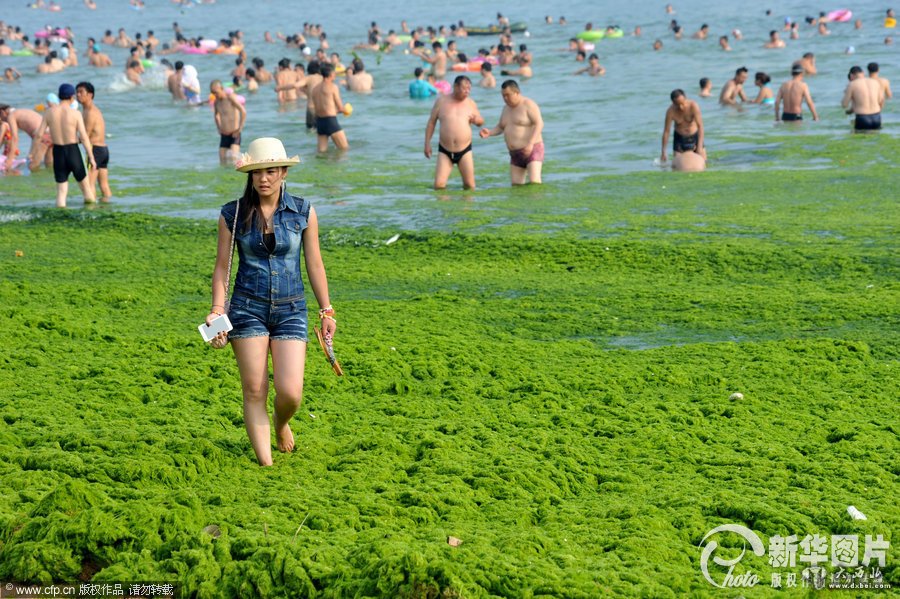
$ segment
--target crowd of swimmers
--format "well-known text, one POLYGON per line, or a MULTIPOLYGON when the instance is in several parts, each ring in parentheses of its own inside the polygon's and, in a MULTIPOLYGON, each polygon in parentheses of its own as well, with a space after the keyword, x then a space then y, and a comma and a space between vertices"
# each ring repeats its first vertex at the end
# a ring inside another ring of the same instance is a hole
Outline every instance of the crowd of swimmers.
MULTIPOLYGON (((164 71, 165 85, 173 100, 193 106, 210 104, 219 137, 219 159, 224 165, 240 158, 241 134, 247 119, 246 95, 271 84, 280 105, 306 101, 306 127, 317 132, 317 151, 326 152, 331 141, 342 152, 350 147, 337 116, 349 116, 353 108, 341 98, 341 88, 357 94, 373 93, 375 80, 357 51, 382 53, 400 51, 418 58, 422 65, 413 69, 408 96, 435 100, 425 131, 425 157, 432 158, 431 139, 437 128, 439 137, 434 187, 443 189, 454 166, 459 169, 465 188, 475 188, 471 129, 485 123, 469 93, 474 82, 468 76, 478 74, 478 86, 489 89, 497 87, 496 71, 505 79, 500 87, 505 106, 496 127, 479 129, 482 139, 503 134, 510 157, 510 178, 513 184, 540 183, 544 155, 542 118, 537 102, 522 95, 518 82, 534 76, 532 53, 525 43, 516 43, 509 19, 498 13, 495 43, 486 45, 470 56, 456 46, 468 38, 469 28, 461 21, 441 27, 411 27, 403 20, 398 30, 384 30, 372 21, 364 42, 353 46, 353 59, 346 65, 338 52, 331 50, 327 34, 320 24, 304 23, 301 31, 287 35, 265 31, 262 42, 283 45, 285 51, 300 53, 298 59, 282 58, 272 73, 261 58, 247 55, 243 31, 232 31, 220 39, 185 36, 177 23, 172 23, 172 40, 162 43, 152 30, 130 36, 122 29, 87 38, 83 56, 91 67, 108 68, 114 64, 104 47, 128 50, 123 77, 134 86, 142 85, 145 70, 156 67, 164 71), (196 67, 188 62, 188 55, 205 53, 234 54, 234 68, 210 82, 206 96, 196 67), (178 53, 181 59, 171 62, 167 55, 178 53)), ((25 162, 33 169, 55 164, 57 144, 71 147, 74 142, 55 125, 62 123, 79 139, 84 135, 90 138, 85 147, 93 161, 94 181, 101 186, 102 198, 109 201, 105 156, 93 156, 94 148, 105 148, 105 135, 97 132, 103 116, 93 102, 94 88, 85 80, 78 89, 90 88, 90 98, 81 125, 58 107, 85 107, 80 98, 55 96, 33 110, 0 105, 0 138, 7 171, 25 162), (20 131, 33 139, 27 159, 18 159, 20 131)), ((751 100, 743 88, 749 74, 745 67, 738 68, 718 93, 721 105, 759 104, 773 106, 775 121, 801 121, 804 103, 815 121, 819 116, 804 76, 816 75, 815 55, 807 52, 790 66, 791 77, 774 92, 768 87, 772 77, 762 71, 755 74, 756 96, 751 100)), ((671 103, 666 112, 660 162, 668 163, 667 141, 673 129, 672 166, 680 170, 702 170, 707 164, 701 108, 680 88, 670 94, 671 103)), ((47 27, 32 41, 19 28, 0 22, 0 56, 24 52, 44 57, 36 73, 59 73, 79 63, 72 29, 47 27)), ((851 68, 842 107, 855 117, 856 130, 879 129, 884 101, 892 96, 889 81, 880 76, 878 63, 867 64, 868 77, 860 66, 851 68)), ((571 38, 567 49, 580 66, 572 74, 602 77, 607 72, 587 35, 571 38)), ((829 35, 827 14, 804 20, 821 35, 829 35)), ((731 41, 744 39, 739 29, 717 38, 720 50, 731 51, 731 41)), ((774 50, 787 46, 777 30, 772 30, 762 47, 774 50)), ((791 39, 799 38, 801 24, 787 17, 783 28, 791 39)), ((595 30, 598 37, 625 35, 618 24, 595 30)), ((697 40, 716 39, 705 22, 690 37, 697 40)), ((699 96, 711 96, 713 85, 709 78, 701 78, 699 96)), ((683 27, 673 18, 668 28, 675 39, 683 38, 683 27)), ((4 70, 3 81, 15 81, 22 75, 10 66, 4 70)), ((653 51, 663 50, 661 38, 652 42, 653 51)), ((893 22, 893 11, 888 9, 885 24, 893 22)), ((636 26, 630 35, 640 37, 643 30, 636 26)), ((593 23, 587 23, 584 32, 594 32, 593 23)), ((555 21, 548 15, 544 22, 550 26, 555 21)), ((94 186, 84 198, 94 197, 94 186)), ((70 169, 81 182, 80 171, 70 169)), ((675 14, 670 4, 666 13, 675 14)))

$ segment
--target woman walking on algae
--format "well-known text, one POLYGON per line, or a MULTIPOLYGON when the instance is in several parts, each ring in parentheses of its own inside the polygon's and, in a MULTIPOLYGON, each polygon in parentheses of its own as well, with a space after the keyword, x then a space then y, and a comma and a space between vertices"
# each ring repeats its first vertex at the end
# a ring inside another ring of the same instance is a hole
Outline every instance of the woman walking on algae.
POLYGON ((217 256, 212 279, 212 305, 206 324, 226 311, 234 328, 228 333, 220 333, 210 343, 219 350, 230 341, 238 364, 243 392, 243 415, 248 436, 260 466, 272 465, 270 426, 267 408, 268 386, 268 356, 271 351, 275 389, 274 422, 278 450, 288 453, 294 449, 294 438, 288 422, 301 404, 307 339, 307 309, 300 265, 301 252, 304 256, 308 278, 319 306, 324 306, 319 312, 325 338, 331 340, 336 328, 335 314, 330 304, 326 274, 320 251, 317 216, 309 201, 291 196, 284 188, 288 167, 299 164, 299 156, 288 158, 281 141, 274 138, 261 138, 253 141, 236 164, 237 171, 249 173, 242 198, 223 205, 218 222, 217 256), (239 264, 230 305, 226 310, 232 252, 235 244, 238 248, 239 264))

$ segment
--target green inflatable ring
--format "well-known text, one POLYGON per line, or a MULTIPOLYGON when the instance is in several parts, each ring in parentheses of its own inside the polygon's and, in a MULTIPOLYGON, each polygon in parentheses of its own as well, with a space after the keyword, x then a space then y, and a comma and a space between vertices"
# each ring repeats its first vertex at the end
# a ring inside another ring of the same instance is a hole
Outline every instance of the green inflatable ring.
POLYGON ((574 36, 578 39, 585 41, 593 41, 601 39, 605 37, 604 31, 600 30, 591 30, 587 31, 583 31, 574 36))

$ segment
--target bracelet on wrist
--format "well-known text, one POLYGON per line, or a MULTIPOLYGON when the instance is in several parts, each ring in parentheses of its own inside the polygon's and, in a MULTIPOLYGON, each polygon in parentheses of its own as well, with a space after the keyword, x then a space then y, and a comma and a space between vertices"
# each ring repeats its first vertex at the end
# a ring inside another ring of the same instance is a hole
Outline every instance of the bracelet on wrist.
POLYGON ((320 309, 318 314, 320 319, 327 317, 334 317, 335 311, 330 304, 326 307, 320 309))

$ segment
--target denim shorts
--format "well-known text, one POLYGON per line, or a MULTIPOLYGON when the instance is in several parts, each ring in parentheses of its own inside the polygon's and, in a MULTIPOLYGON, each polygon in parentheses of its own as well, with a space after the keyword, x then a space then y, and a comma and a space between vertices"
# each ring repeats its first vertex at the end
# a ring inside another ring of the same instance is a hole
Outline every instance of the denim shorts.
POLYGON ((306 301, 304 295, 273 301, 236 295, 232 298, 228 315, 233 327, 228 336, 230 340, 262 336, 269 336, 271 340, 293 340, 308 341, 308 322, 306 301))

